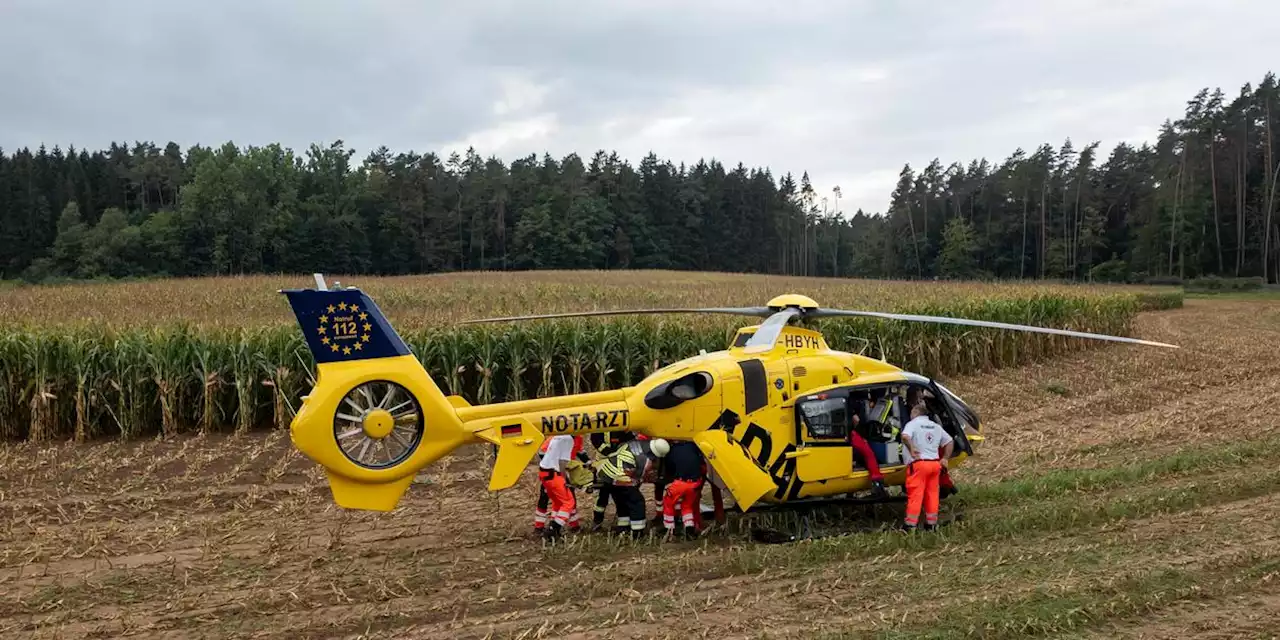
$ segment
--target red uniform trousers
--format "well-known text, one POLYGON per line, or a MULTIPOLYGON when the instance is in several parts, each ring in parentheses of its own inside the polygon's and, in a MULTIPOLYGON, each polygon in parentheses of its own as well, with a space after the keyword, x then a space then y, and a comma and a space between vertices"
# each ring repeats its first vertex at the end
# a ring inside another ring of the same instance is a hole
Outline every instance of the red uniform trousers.
MULTIPOLYGON (((568 488, 565 475, 559 472, 543 469, 538 472, 543 489, 550 500, 550 521, 562 527, 572 525, 576 527, 577 521, 576 503, 574 494, 568 488)), ((535 527, 539 528, 535 518, 535 527)))
MULTIPOLYGON (((534 527, 535 531, 542 531, 549 519, 549 510, 551 505, 551 501, 544 486, 540 483, 538 500, 536 506, 534 516, 534 527)), ((568 488, 569 493, 574 497, 575 508, 570 515, 568 522, 570 529, 577 529, 580 521, 579 514, 576 508, 576 495, 572 488, 568 488)))
POLYGON ((917 525, 922 504, 925 512, 926 525, 936 525, 938 520, 939 500, 939 481, 942 469, 939 460, 918 460, 912 462, 907 469, 906 485, 908 496, 905 518, 905 526, 912 527, 917 525))
POLYGON ((867 468, 869 476, 872 481, 880 481, 883 477, 881 472, 874 452, 870 447, 866 439, 855 431, 850 434, 850 444, 853 450, 855 458, 860 459, 867 468))
POLYGON ((675 530, 675 516, 678 508, 681 513, 683 527, 694 527, 700 531, 702 527, 701 510, 701 488, 703 483, 702 479, 692 480, 676 479, 667 484, 662 503, 663 521, 666 529, 675 530))
MULTIPOLYGON (((543 484, 539 489, 539 494, 534 513, 534 527, 537 532, 543 530, 549 519, 550 498, 543 484)), ((574 505, 568 520, 569 528, 577 529, 579 522, 579 518, 576 508, 576 498, 573 493, 572 489, 568 489, 571 498, 574 498, 574 505)), ((576 457, 580 454, 583 444, 582 437, 575 435, 571 455, 576 457)), ((550 438, 546 438, 540 448, 538 456, 544 455, 550 442, 550 438)), ((540 482, 542 477, 540 469, 540 482)))

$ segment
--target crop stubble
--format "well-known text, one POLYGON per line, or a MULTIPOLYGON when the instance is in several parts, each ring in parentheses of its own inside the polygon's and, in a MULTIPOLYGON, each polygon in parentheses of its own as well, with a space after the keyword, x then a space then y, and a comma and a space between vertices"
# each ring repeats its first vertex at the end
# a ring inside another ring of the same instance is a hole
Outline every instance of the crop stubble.
POLYGON ((1248 458, 1210 466, 1203 457, 1220 447, 1274 446, 1280 430, 1266 411, 1280 400, 1280 326, 1271 321, 1276 303, 1189 301, 1182 310, 1143 314, 1136 323, 1142 335, 1183 344, 1182 352, 1117 346, 1002 372, 958 378, 951 385, 987 417, 988 447, 957 477, 977 495, 1048 473, 1111 468, 1161 469, 1160 461, 1178 452, 1190 462, 1079 493, 1052 486, 1033 496, 968 504, 969 521, 932 540, 873 532, 800 545, 755 546, 729 536, 668 546, 615 544, 594 537, 549 551, 525 536, 534 489, 530 477, 510 492, 489 496, 479 452, 461 453, 432 468, 394 515, 340 512, 331 506, 317 469, 291 450, 282 432, 233 437, 213 434, 129 443, 13 445, 0 450, 5 527, 0 536, 0 635, 7 637, 484 637, 782 637, 820 632, 836 637, 944 637, 978 629, 993 637, 1082 633, 1108 637, 1158 637, 1184 625, 1221 637, 1272 633, 1280 605, 1273 597, 1280 508, 1273 467, 1248 458))

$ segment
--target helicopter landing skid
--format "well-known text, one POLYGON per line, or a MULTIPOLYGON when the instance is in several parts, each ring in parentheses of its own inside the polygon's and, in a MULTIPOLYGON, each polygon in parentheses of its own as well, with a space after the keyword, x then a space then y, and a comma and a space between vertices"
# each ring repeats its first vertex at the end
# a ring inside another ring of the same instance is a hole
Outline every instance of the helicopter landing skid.
MULTIPOLYGON (((852 506, 906 503, 906 495, 878 497, 871 496, 865 497, 831 498, 817 499, 795 500, 784 503, 758 505, 751 508, 750 513, 801 510, 808 510, 825 507, 836 506, 852 506)), ((737 504, 726 508, 725 511, 740 514, 745 513, 737 504)))
MULTIPOLYGON (((780 529, 765 527, 751 527, 750 536, 753 541, 764 544, 782 544, 839 537, 857 533, 871 533, 875 532, 909 534, 901 528, 886 529, 882 528, 859 528, 852 531, 845 531, 834 533, 814 534, 809 517, 805 516, 800 519, 798 526, 789 531, 780 529)), ((962 513, 951 517, 940 519, 936 527, 940 529, 956 522, 960 522, 964 519, 962 513)))

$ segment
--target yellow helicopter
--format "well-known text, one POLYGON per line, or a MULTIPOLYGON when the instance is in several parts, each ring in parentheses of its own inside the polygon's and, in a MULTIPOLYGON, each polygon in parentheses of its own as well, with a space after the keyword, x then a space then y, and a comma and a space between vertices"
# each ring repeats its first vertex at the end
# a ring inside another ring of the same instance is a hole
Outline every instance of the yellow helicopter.
MULTIPOLYGON (((729 314, 765 318, 760 324, 739 329, 727 350, 699 354, 659 369, 634 386, 614 390, 474 406, 459 395, 445 396, 369 296, 355 287, 327 287, 322 274, 315 274, 316 289, 283 289, 317 364, 317 380, 291 424, 291 440, 298 450, 325 468, 335 502, 343 508, 392 511, 421 469, 465 444, 493 444, 498 452, 488 487, 493 492, 514 486, 547 436, 628 430, 654 438, 695 441, 709 464, 715 484, 728 490, 742 512, 761 504, 821 500, 870 488, 867 470, 854 468, 848 433, 853 397, 866 393, 893 399, 918 391, 956 442, 950 465, 961 465, 984 439, 977 414, 944 385, 877 359, 830 349, 822 334, 792 322, 835 317, 866 317, 1025 331, 1172 348, 1171 344, 1057 329, 954 318, 821 308, 811 297, 781 294, 762 307, 598 311, 473 320, 469 323, 630 314, 695 313, 729 314)), ((886 486, 903 485, 906 468, 889 453, 881 468, 886 486)))

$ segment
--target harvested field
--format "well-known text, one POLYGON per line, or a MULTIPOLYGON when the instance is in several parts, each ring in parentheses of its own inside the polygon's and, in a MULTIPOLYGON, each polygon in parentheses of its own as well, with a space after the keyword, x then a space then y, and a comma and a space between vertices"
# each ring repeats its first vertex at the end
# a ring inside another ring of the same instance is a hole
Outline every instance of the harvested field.
POLYGON ((948 383, 984 416, 988 440, 979 457, 956 473, 963 493, 944 504, 944 514, 966 516, 937 534, 912 536, 877 530, 895 511, 827 513, 849 517, 848 535, 789 545, 757 545, 729 532, 682 543, 623 543, 586 535, 549 549, 527 535, 535 487, 529 473, 515 489, 492 496, 484 490, 487 468, 479 446, 435 464, 394 514, 344 513, 331 504, 319 468, 292 451, 285 431, 59 445, 12 444, 0 449, 0 638, 306 638, 565 637, 570 638, 711 637, 950 638, 955 637, 1266 638, 1280 633, 1280 471, 1274 463, 1280 428, 1273 411, 1280 397, 1280 300, 1188 300, 1181 309, 1141 313, 1133 323, 1136 335, 1183 345, 1179 351, 1113 345, 1007 370, 956 377, 948 383))

